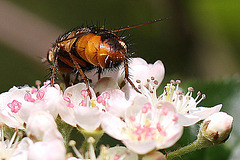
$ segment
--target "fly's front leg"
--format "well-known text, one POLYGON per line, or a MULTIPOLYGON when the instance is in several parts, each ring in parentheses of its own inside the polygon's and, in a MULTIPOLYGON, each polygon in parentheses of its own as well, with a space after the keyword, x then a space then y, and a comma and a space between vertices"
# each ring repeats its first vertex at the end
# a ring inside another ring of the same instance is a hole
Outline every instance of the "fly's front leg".
POLYGON ((50 85, 53 86, 54 85, 55 77, 56 77, 57 65, 58 61, 57 63, 58 59, 58 55, 57 57, 56 55, 54 63, 51 67, 51 76, 50 85))

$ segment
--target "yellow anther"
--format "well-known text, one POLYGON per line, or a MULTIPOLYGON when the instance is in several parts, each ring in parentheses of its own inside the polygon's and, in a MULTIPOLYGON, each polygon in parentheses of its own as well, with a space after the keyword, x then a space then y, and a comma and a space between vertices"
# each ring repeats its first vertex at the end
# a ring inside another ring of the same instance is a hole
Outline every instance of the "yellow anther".
POLYGON ((97 103, 96 99, 91 99, 90 102, 92 107, 96 107, 96 103, 97 103))

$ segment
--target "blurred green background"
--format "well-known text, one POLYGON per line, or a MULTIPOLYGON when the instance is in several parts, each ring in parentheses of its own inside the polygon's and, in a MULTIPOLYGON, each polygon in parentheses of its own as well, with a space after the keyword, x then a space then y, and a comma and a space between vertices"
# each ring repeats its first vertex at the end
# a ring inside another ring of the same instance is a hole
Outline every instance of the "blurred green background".
MULTIPOLYGON (((41 63, 41 58, 45 57, 48 49, 58 36, 60 34, 74 27, 84 24, 103 24, 106 19, 106 28, 112 29, 137 24, 148 21, 161 18, 171 17, 169 21, 164 21, 126 31, 125 35, 131 34, 131 42, 134 43, 133 50, 135 53, 132 57, 141 57, 152 63, 159 59, 163 61, 166 71, 166 75, 165 82, 170 81, 171 78, 184 80, 184 82, 206 93, 208 98, 201 105, 211 106, 222 102, 224 106, 223 110, 235 116, 238 121, 239 117, 238 112, 235 111, 239 105, 238 101, 240 94, 239 80, 240 64, 240 46, 239 42, 240 34, 240 11, 240 4, 238 0, 223 1, 215 0, 210 1, 206 0, 199 1, 193 0, 186 0, 182 1, 176 0, 124 0, 120 1, 104 0, 99 1, 95 0, 43 0, 39 1, 27 0, 0 0, 0 46, 1 50, 0 55, 0 92, 6 91, 15 85, 20 86, 25 84, 34 85, 35 80, 45 81, 49 72, 48 65, 41 63)), ((224 156, 218 155, 220 157, 208 157, 209 153, 214 153, 210 150, 197 151, 196 155, 201 155, 206 154, 203 159, 225 159, 232 157, 230 149, 234 147, 239 148, 239 140, 221 146, 220 149, 225 149, 224 156)), ((237 128, 234 133, 233 139, 239 136, 239 128, 237 128)), ((182 157, 184 159, 194 159, 190 156, 182 157)), ((212 147, 218 151, 219 147, 212 147)), ((192 141, 188 139, 188 143, 192 141)))
POLYGON ((102 24, 106 19, 106 28, 116 28, 136 24, 160 18, 171 17, 171 19, 146 26, 126 31, 124 34, 131 35, 131 42, 134 43, 133 50, 135 52, 134 57, 143 57, 149 62, 153 62, 159 59, 165 64, 166 72, 166 76, 171 76, 182 79, 194 78, 207 79, 215 79, 238 75, 240 68, 239 54, 240 48, 239 42, 240 32, 239 28, 240 22, 239 1, 235 0, 227 1, 208 0, 196 1, 187 1, 170 0, 166 1, 152 0, 113 1, 109 0, 96 1, 92 0, 85 1, 79 0, 43 0, 39 1, 23 0, 11 0, 5 1, 1 0, 1 15, 6 14, 1 19, 1 25, 6 27, 8 23, 12 28, 6 31, 0 28, 5 34, 0 34, 1 60, 0 64, 1 78, 0 91, 5 91, 14 85, 34 84, 35 79, 45 80, 47 65, 41 64, 41 57, 45 57, 48 49, 58 36, 60 34, 74 27, 84 24, 98 23, 102 24), (12 12, 17 9, 25 13, 23 14, 12 12), (16 25, 11 21, 17 21, 16 25), (7 1, 9 6, 5 7, 7 1), (12 14, 11 19, 7 17, 12 14), (30 61, 34 58, 34 62, 30 61), (25 67, 21 67, 24 63, 25 67), (24 53, 29 51, 29 54, 24 53))

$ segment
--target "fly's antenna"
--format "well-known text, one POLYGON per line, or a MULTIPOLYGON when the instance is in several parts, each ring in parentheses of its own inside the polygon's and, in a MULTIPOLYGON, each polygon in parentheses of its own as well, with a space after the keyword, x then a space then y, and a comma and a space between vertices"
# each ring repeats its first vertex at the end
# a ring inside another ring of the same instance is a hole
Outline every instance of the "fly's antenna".
POLYGON ((113 32, 117 32, 126 30, 139 27, 142 26, 154 23, 161 21, 171 19, 169 18, 162 18, 160 19, 155 20, 151 21, 150 21, 135 25, 129 26, 124 27, 116 30, 111 31, 113 32))

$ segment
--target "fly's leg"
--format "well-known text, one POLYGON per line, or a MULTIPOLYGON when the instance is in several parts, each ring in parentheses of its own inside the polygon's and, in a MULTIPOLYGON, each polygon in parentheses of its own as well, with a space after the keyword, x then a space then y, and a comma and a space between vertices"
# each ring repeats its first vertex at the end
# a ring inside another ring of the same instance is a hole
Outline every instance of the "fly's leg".
POLYGON ((103 68, 99 67, 97 72, 98 74, 98 81, 101 77, 102 69, 103 68))
POLYGON ((128 82, 134 89, 135 90, 139 93, 141 93, 137 87, 136 89, 136 87, 132 81, 130 80, 129 75, 129 70, 128 61, 126 60, 124 60, 124 65, 125 73, 125 77, 128 82))
POLYGON ((92 97, 89 87, 89 83, 88 79, 84 73, 80 66, 76 60, 74 55, 73 55, 69 52, 68 52, 73 62, 75 67, 84 80, 86 84, 88 93, 91 99, 92 97))
POLYGON ((55 79, 56 75, 57 67, 58 56, 56 56, 55 59, 54 63, 51 67, 51 76, 50 85, 53 86, 54 84, 55 79))

